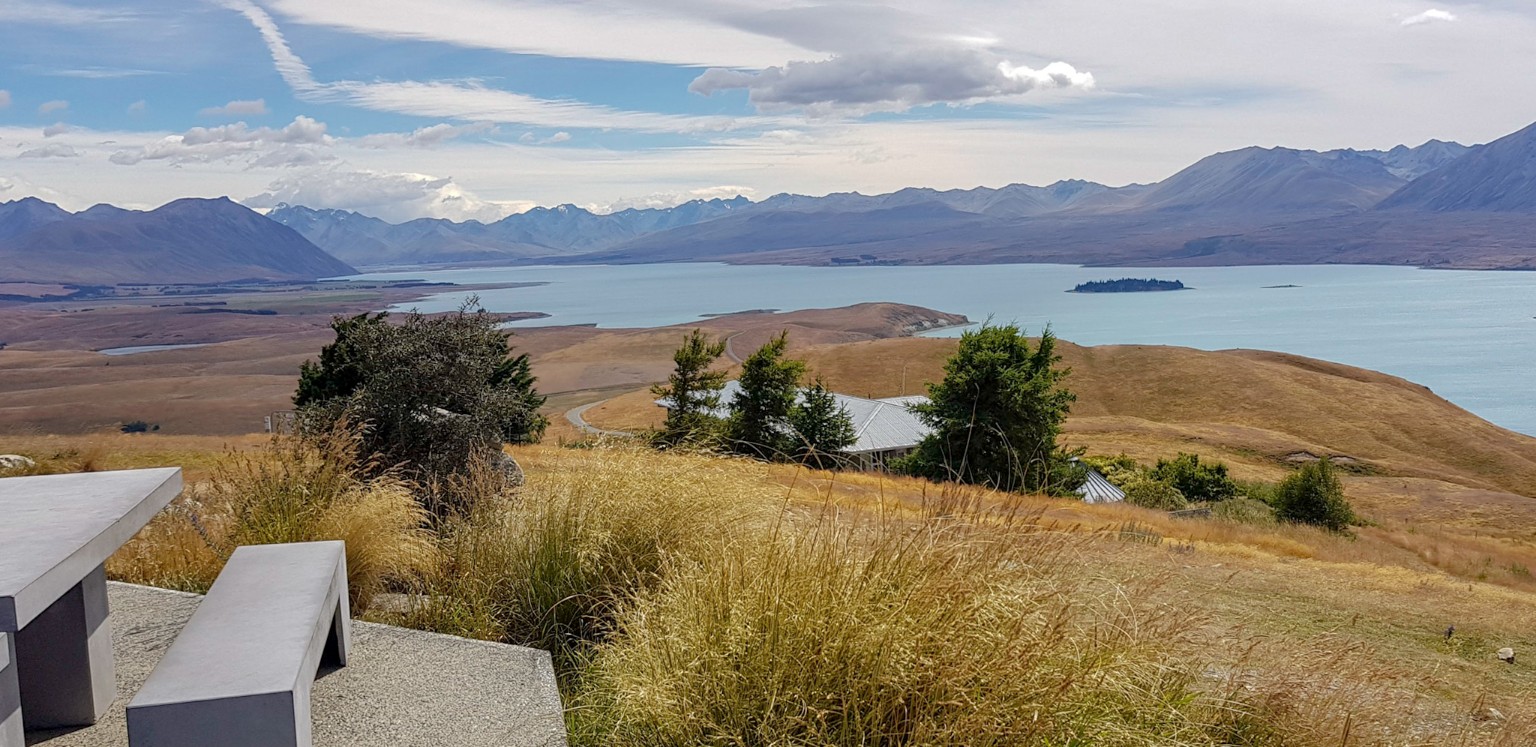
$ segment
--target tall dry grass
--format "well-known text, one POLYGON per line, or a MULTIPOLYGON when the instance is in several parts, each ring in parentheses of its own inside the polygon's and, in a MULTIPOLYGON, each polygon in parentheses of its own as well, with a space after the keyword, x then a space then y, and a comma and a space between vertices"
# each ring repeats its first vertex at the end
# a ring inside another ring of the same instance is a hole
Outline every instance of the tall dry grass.
POLYGON ((404 623, 417 627, 550 649, 565 670, 575 666, 588 646, 609 632, 618 605, 659 584, 670 564, 679 559, 700 559, 739 538, 772 507, 771 495, 761 487, 732 478, 730 463, 694 455, 659 458, 653 451, 631 448, 555 452, 557 458, 539 464, 542 473, 511 498, 477 498, 474 512, 441 525, 442 566, 424 585, 404 623))
POLYGON ((1170 665, 1168 654, 1184 641, 1192 620, 1175 608, 1157 602, 1153 586, 1105 585, 1082 576, 1072 562, 1076 540, 1032 531, 1008 533, 952 520, 861 524, 826 514, 804 522, 787 521, 755 542, 725 547, 707 562, 677 562, 654 592, 634 599, 621 613, 614 638, 598 648, 573 720, 578 741, 586 744, 895 745, 1108 744, 1187 744, 1186 736, 1207 734, 1223 718, 1193 686, 1196 673, 1170 665))
POLYGON ((228 453, 207 480, 196 484, 113 558, 108 571, 121 580, 205 592, 236 547, 247 545, 333 540, 345 541, 349 588, 355 613, 365 613, 375 596, 392 585, 408 583, 434 569, 439 556, 431 533, 425 529, 426 513, 416 499, 410 484, 391 473, 367 479, 354 430, 343 427, 312 441, 280 436, 258 451, 228 453))
MULTIPOLYGON (((411 588, 408 603, 385 614, 412 627, 535 646, 555 652, 574 745, 1326 745, 1517 745, 1533 737, 1517 692, 1450 692, 1427 661, 1447 662, 1461 682, 1519 683, 1517 674, 1466 675, 1497 636, 1466 640, 1469 650, 1398 657, 1421 644, 1385 612, 1354 604, 1392 624, 1370 633, 1384 651, 1334 628, 1311 607, 1252 634, 1243 631, 1245 615, 1284 616, 1312 592, 1305 582, 1264 584, 1262 599, 1185 577, 1185 564, 1217 545, 1226 559, 1283 574, 1299 557, 1356 561, 1388 544, 1366 533, 1358 542, 1299 528, 1178 519, 1135 508, 1106 508, 953 487, 906 491, 907 483, 860 475, 814 474, 741 460, 622 447, 520 449, 529 484, 508 494, 490 476, 456 487, 469 510, 436 523, 425 517, 410 486, 390 480, 361 481, 344 466, 356 459, 341 440, 326 446, 280 441, 259 452, 232 456, 113 562, 118 577, 195 589, 207 586, 227 549, 240 542, 344 538, 351 563, 374 579, 353 581, 357 589, 411 588), (1500 721, 1484 714, 1494 704, 1513 716, 1500 721)), ((1347 568, 1308 563, 1306 573, 1341 582, 1347 568)))

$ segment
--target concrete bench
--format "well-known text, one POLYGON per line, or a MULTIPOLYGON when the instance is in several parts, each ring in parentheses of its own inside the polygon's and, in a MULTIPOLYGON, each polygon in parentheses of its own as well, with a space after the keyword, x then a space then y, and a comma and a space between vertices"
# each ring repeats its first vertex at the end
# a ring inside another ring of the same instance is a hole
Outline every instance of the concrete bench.
POLYGON ((5 478, 0 479, 0 747, 22 747, 25 730, 92 725, 117 697, 104 562, 179 493, 183 479, 176 468, 5 478))
POLYGON ((345 666, 351 640, 344 546, 342 541, 240 547, 236 550, 195 613, 126 710, 130 747, 309 747, 311 743, 310 690, 321 664, 345 666))

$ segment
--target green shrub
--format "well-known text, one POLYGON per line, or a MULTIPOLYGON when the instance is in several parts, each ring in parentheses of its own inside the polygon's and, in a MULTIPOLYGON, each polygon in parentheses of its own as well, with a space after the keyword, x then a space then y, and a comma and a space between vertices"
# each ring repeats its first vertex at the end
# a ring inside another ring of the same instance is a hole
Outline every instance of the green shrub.
POLYGON ((1226 500, 1238 494, 1238 485, 1228 474, 1226 465, 1219 462, 1202 462, 1197 454, 1181 453, 1172 460, 1160 460, 1149 474, 1154 479, 1164 481, 1176 488, 1187 500, 1195 502, 1210 502, 1226 500))
POLYGON ((1129 484, 1144 476, 1147 472, 1146 468, 1127 455, 1121 454, 1113 457, 1107 456, 1086 456, 1081 458, 1081 462, 1099 472, 1112 484, 1123 489, 1129 484))
POLYGON ((1284 521, 1319 526, 1335 532, 1347 532, 1349 526, 1358 520, 1347 500, 1341 483, 1331 462, 1325 458, 1305 466, 1282 481, 1276 489, 1275 506, 1277 517, 1284 521))
POLYGON ((506 444, 538 441, 548 422, 538 411, 546 400, 536 392, 527 355, 509 356, 508 335, 499 328, 500 319, 482 309, 470 311, 479 300, 472 297, 455 313, 428 316, 412 312, 395 325, 383 314, 334 319, 332 326, 338 339, 322 349, 319 363, 304 363, 294 403, 305 412, 306 432, 324 431, 340 419, 363 425, 362 455, 380 455, 377 466, 399 471, 424 485, 465 475, 475 463, 492 458, 506 444))
POLYGON ((1271 525, 1276 522, 1275 511, 1266 503, 1246 497, 1238 497, 1217 503, 1212 506, 1212 517, 1219 519, 1237 523, 1260 525, 1271 525))
POLYGON ((1255 480, 1242 480, 1237 482, 1237 499, 1247 499, 1274 506, 1276 484, 1255 480))
POLYGON ((1178 489, 1166 482, 1144 477, 1132 481, 1123 488, 1128 502, 1134 505, 1157 510, 1170 511, 1180 510, 1188 507, 1189 502, 1184 494, 1178 489))

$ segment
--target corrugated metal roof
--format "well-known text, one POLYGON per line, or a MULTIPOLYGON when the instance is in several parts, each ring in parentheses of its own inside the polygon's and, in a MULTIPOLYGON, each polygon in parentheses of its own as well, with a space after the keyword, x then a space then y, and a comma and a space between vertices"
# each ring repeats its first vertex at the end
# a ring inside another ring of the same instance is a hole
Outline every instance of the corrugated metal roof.
MULTIPOLYGON (((834 398, 850 415, 858 440, 843 452, 854 454, 911 449, 932 431, 908 408, 913 404, 927 401, 927 397, 911 396, 875 400, 834 393, 834 398)), ((730 415, 729 404, 741 389, 739 381, 731 380, 726 383, 721 392, 720 405, 710 414, 723 419, 730 415)), ((655 401, 659 406, 670 407, 670 399, 664 398, 655 401)))
POLYGON ((854 454, 915 448, 932 430, 910 409, 908 404, 858 398, 840 394, 835 396, 852 418, 857 436, 856 442, 844 451, 854 454))
POLYGON ((1123 502, 1126 498, 1125 493, 1106 479, 1102 474, 1091 468, 1087 468, 1087 478, 1082 486, 1077 491, 1082 497, 1085 503, 1095 504, 1123 502))

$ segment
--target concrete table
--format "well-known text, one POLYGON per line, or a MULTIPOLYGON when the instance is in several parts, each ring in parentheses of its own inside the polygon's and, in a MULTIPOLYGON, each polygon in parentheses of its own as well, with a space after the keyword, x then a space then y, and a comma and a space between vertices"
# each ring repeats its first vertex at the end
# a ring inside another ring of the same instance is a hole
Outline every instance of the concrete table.
POLYGON ((111 705, 116 695, 104 563, 178 494, 183 484, 179 467, 0 479, 0 640, 0 747, 23 747, 23 730, 90 725, 111 705))

